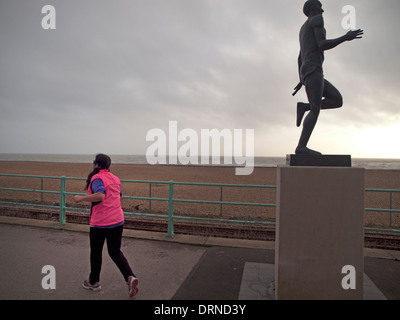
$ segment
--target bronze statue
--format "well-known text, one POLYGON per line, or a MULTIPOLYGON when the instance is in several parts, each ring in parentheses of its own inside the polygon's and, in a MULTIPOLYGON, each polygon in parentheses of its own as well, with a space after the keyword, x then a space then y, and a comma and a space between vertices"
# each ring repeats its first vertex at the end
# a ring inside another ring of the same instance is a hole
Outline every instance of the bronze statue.
POLYGON ((296 125, 299 127, 306 111, 310 111, 304 120, 303 127, 299 142, 295 152, 297 154, 321 155, 321 153, 307 148, 307 145, 318 118, 321 109, 329 109, 340 108, 343 103, 342 97, 339 91, 328 81, 324 78, 322 65, 324 60, 324 51, 334 48, 344 42, 362 38, 363 30, 350 31, 343 36, 336 39, 326 40, 326 31, 324 27, 323 11, 321 2, 317 0, 309 0, 304 3, 303 12, 308 18, 301 28, 300 33, 300 53, 298 59, 300 82, 295 88, 294 96, 301 88, 304 84, 309 103, 297 102, 297 118, 296 125))

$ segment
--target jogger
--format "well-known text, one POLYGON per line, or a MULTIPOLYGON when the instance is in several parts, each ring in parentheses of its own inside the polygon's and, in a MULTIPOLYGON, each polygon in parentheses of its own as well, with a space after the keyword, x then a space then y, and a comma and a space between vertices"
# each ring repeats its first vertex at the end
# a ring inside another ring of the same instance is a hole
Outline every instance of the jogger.
POLYGON ((129 290, 129 296, 132 297, 138 293, 138 281, 121 249, 122 236, 124 220, 124 216, 120 201, 122 194, 120 182, 118 177, 109 172, 109 168, 111 164, 111 159, 106 155, 102 154, 98 154, 93 162, 94 168, 92 172, 88 175, 86 187, 88 195, 84 196, 74 195, 74 202, 88 201, 91 202, 90 234, 90 257, 91 271, 89 276, 89 280, 85 280, 83 284, 84 288, 96 291, 101 290, 100 281, 100 275, 102 263, 102 254, 104 243, 107 242, 107 247, 109 255, 120 271, 124 278, 129 290))

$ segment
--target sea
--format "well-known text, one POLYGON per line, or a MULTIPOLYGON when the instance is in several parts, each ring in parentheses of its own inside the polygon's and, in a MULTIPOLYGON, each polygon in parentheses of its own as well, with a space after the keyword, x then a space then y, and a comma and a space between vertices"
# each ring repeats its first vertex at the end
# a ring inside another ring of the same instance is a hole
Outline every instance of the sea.
MULTIPOLYGON (((0 153, 0 161, 23 161, 46 162, 56 162, 79 163, 92 163, 94 159, 94 154, 20 154, 0 153)), ((352 158, 352 167, 361 167, 369 169, 400 170, 400 159, 368 158, 352 158)), ((116 154, 114 155, 110 154, 113 164, 148 164, 145 155, 120 155, 116 154)), ((279 165, 284 165, 286 162, 286 157, 254 157, 254 167, 276 167, 279 165)), ((241 166, 234 163, 226 165, 223 158, 218 161, 215 161, 220 164, 208 164, 214 166, 241 166)), ((201 161, 198 161, 199 165, 206 165, 201 163, 201 161)), ((208 163, 212 163, 211 159, 208 163)))

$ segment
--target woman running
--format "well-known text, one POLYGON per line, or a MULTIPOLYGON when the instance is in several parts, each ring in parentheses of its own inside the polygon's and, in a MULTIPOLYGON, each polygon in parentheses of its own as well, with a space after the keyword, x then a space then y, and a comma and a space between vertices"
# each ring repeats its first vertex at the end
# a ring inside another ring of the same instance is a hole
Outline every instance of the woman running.
POLYGON ((76 195, 73 198, 76 203, 84 201, 91 202, 90 215, 90 258, 91 270, 89 279, 84 281, 83 286, 84 288, 96 291, 101 290, 100 281, 100 274, 102 263, 102 251, 105 240, 107 240, 107 247, 109 255, 121 272, 128 286, 130 298, 134 296, 138 293, 138 280, 133 273, 127 260, 121 250, 121 244, 124 220, 124 216, 121 204, 121 198, 122 194, 120 181, 118 177, 112 174, 109 169, 111 164, 111 158, 104 154, 97 154, 93 163, 93 170, 88 176, 86 183, 87 195, 84 196, 76 195))

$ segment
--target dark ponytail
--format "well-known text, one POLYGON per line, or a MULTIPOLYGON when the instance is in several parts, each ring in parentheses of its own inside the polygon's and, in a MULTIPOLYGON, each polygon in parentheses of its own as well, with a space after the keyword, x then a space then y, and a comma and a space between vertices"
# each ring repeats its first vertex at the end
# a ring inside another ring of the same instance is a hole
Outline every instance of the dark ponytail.
POLYGON ((108 156, 104 154, 97 154, 93 163, 95 166, 97 163, 97 167, 93 169, 94 170, 90 173, 89 174, 86 181, 86 185, 85 189, 87 190, 89 188, 91 181, 92 177, 96 174, 100 172, 101 169, 109 169, 109 168, 111 164, 111 158, 108 156))

